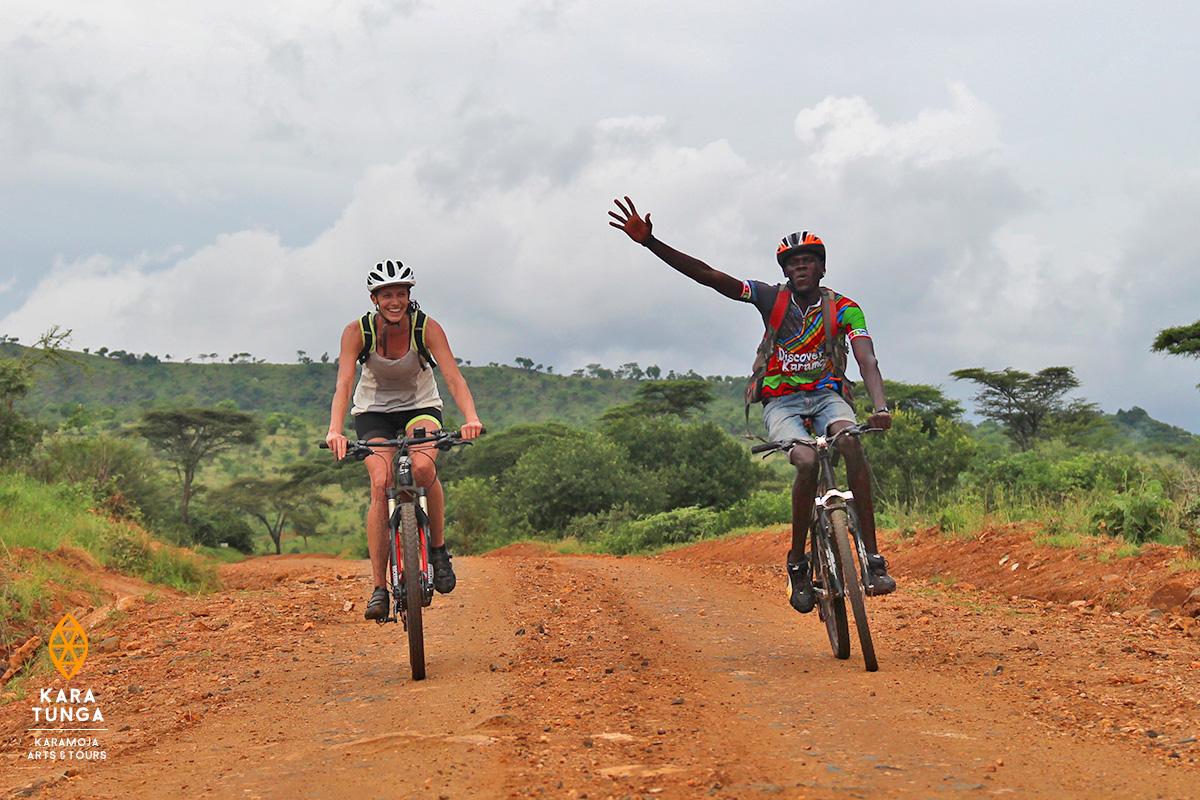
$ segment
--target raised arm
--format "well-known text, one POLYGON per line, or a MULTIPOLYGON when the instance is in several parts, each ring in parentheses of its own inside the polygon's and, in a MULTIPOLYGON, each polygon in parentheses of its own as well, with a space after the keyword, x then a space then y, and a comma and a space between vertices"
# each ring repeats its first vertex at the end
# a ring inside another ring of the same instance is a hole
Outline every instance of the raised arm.
POLYGON ((646 247, 658 257, 674 269, 695 281, 733 299, 742 299, 742 281, 711 267, 700 260, 674 249, 655 238, 652 233, 652 223, 648 212, 644 218, 638 214, 632 201, 626 196, 623 203, 619 200, 614 200, 620 212, 609 210, 610 225, 623 231, 634 241, 646 247))

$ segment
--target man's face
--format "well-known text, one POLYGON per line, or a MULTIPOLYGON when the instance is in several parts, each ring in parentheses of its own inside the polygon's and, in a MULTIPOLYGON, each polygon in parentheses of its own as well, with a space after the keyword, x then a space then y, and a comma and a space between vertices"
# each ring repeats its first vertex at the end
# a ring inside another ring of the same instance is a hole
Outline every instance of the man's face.
POLYGON ((825 272, 823 261, 815 254, 811 253, 799 253, 790 257, 783 266, 783 271, 793 291, 804 293, 816 290, 825 272))

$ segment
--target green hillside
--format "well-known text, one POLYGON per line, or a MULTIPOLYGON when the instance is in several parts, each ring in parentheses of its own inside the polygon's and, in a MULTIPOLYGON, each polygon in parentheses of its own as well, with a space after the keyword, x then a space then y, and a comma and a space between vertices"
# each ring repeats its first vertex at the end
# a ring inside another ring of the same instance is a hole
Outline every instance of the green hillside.
MULTIPOLYGON (((336 375, 335 363, 279 364, 255 363, 173 363, 143 359, 129 361, 75 352, 80 365, 40 374, 32 392, 18 404, 23 412, 55 430, 73 416, 112 430, 136 419, 143 410, 176 406, 213 406, 222 401, 233 401, 239 409, 265 416, 274 412, 293 416, 321 429, 326 423, 336 375)), ((559 375, 510 366, 461 367, 474 396, 479 413, 490 430, 499 431, 515 424, 555 421, 573 425, 589 425, 608 407, 629 402, 640 381, 614 377, 583 377, 559 375)), ((733 434, 744 427, 741 400, 744 379, 727 377, 710 381, 716 399, 703 416, 733 434)), ((461 419, 439 373, 436 377, 449 414, 461 419)), ((0 356, 15 356, 20 349, 10 345, 0 348, 0 356)))
MULTIPOLYGON (((290 364, 246 363, 172 363, 152 357, 116 357, 74 353, 81 366, 40 373, 33 390, 17 407, 51 429, 57 429, 72 416, 103 429, 116 430, 137 418, 144 409, 178 406, 211 406, 230 400, 240 409, 265 416, 275 412, 295 418, 323 432, 336 375, 336 364, 318 362, 290 364)), ((494 432, 522 423, 559 422, 574 426, 588 426, 609 407, 629 402, 641 381, 632 378, 611 376, 613 371, 595 368, 592 375, 560 375, 514 366, 461 366, 484 422, 494 432)), ((1152 419, 1143 409, 1137 407, 1104 415, 1118 437, 1133 444, 1186 445, 1194 438, 1191 432, 1152 419)), ((742 399, 745 377, 714 376, 707 378, 715 400, 698 419, 713 422, 731 434, 741 434, 745 427, 742 399)), ((461 419, 439 373, 437 378, 450 420, 461 419)), ((16 357, 24 348, 0 344, 0 357, 16 357)), ((751 411, 751 430, 757 433, 760 425, 756 408, 751 411)), ((889 397, 905 396, 893 390, 896 385, 889 381, 889 397)))
MULTIPOLYGON (((759 525, 786 520, 791 473, 784 459, 744 461, 746 443, 725 437, 743 431, 742 378, 721 375, 702 380, 713 398, 693 425, 655 419, 644 408, 658 386, 690 391, 686 382, 643 379, 660 371, 628 364, 612 371, 595 364, 572 375, 556 375, 519 358, 518 365, 462 366, 489 434, 474 447, 447 454, 438 461, 450 489, 449 521, 462 548, 490 546, 523 535, 553 535, 623 552, 676 537, 693 538, 743 525, 759 525), (737 486, 742 499, 690 496, 707 481, 719 487, 737 486), (736 462, 754 465, 744 474, 720 478, 722 468, 736 462), (534 509, 549 498, 561 505, 581 491, 576 507, 534 509), (620 416, 602 425, 598 418, 615 406, 626 407, 620 416), (504 469, 479 469, 503 455, 504 469)), ((42 363, 25 379, 17 360, 25 348, 0 343, 0 361, 17 381, 7 391, 18 412, 31 418, 48 433, 22 468, 44 480, 75 480, 110 505, 133 504, 147 522, 179 543, 225 541, 233 529, 228 490, 244 481, 284 481, 290 474, 323 474, 333 459, 315 446, 325 435, 336 365, 304 358, 297 364, 259 364, 246 352, 225 363, 179 363, 126 353, 70 353, 73 363, 42 363), (232 405, 261 419, 263 438, 226 449, 201 464, 193 486, 198 523, 180 523, 173 464, 129 432, 145 411, 232 405)), ((1180 540, 1200 516, 1200 503, 1191 492, 1198 439, 1188 432, 1156 421, 1138 407, 1105 416, 1089 405, 1030 452, 1020 452, 992 418, 977 425, 962 421, 963 407, 936 387, 888 382, 888 397, 899 412, 892 433, 867 443, 887 524, 903 527, 919 519, 950 527, 994 513, 1001 493, 1007 513, 1044 517, 1066 493, 1078 493, 1072 531, 1137 529, 1136 537, 1180 540)), ((363 465, 345 462, 303 506, 322 505, 321 523, 290 529, 283 550, 361 551, 367 494, 363 465)), ((241 523, 257 552, 276 549, 250 510, 241 523)), ((461 420, 443 384, 449 427, 461 420)), ((762 430, 757 408, 751 414, 751 431, 762 430)))

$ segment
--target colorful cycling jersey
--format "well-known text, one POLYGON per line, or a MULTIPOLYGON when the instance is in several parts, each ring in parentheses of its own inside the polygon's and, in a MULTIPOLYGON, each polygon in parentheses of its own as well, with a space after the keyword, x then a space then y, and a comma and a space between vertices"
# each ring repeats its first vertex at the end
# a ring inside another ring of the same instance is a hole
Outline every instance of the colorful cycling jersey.
MULTIPOLYGON (((799 391, 807 391, 825 387, 840 390, 840 380, 832 375, 825 352, 825 334, 820 301, 806 309, 801 309, 793 294, 778 332, 777 345, 768 362, 762 392, 764 401, 799 391)), ((851 341, 861 336, 869 336, 862 310, 851 300, 833 291, 833 298, 837 313, 835 335, 847 336, 851 341)), ((740 300, 756 305, 766 325, 782 285, 772 285, 757 281, 744 281, 740 300)))

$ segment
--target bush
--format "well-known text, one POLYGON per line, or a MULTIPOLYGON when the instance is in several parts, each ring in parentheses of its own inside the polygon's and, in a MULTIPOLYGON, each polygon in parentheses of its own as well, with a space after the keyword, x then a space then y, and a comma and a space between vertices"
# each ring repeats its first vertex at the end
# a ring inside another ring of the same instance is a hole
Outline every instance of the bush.
POLYGON ((1161 483, 1152 479, 1135 490, 1130 490, 1114 496, 1099 505, 1093 515, 1093 520, 1107 534, 1138 544, 1158 538, 1165 532, 1167 514, 1172 505, 1164 495, 1161 483))
POLYGON ((1184 531, 1185 541, 1185 546, 1189 554, 1194 558, 1200 559, 1200 497, 1194 497, 1184 503, 1180 517, 1180 524, 1184 531))
POLYGON ((563 530, 563 538, 574 539, 582 543, 598 543, 624 529, 631 523, 639 518, 638 513, 626 503, 602 512, 574 517, 563 530))
POLYGON ((0 405, 0 464, 14 463, 25 458, 32 452, 42 435, 43 430, 41 426, 16 412, 0 405))
POLYGON ((645 476, 642 480, 648 491, 649 510, 657 511, 692 506, 724 508, 746 498, 757 483, 763 470, 753 463, 743 447, 713 423, 688 424, 669 417, 652 418, 632 416, 613 420, 604 425, 602 432, 604 436, 622 447, 627 454, 629 465, 645 476))
POLYGON ((167 585, 185 592, 212 591, 220 587, 214 568, 202 564, 189 552, 163 548, 153 552, 148 565, 141 575, 144 579, 154 583, 167 585))
POLYGON ((577 440, 586 436, 584 432, 559 423, 515 425, 503 431, 476 439, 473 446, 455 449, 439 460, 439 472, 444 482, 453 482, 465 477, 484 478, 494 478, 502 484, 521 457, 534 448, 562 440, 577 440))
POLYGON ((502 493, 504 504, 513 516, 524 518, 533 529, 543 531, 561 531, 573 517, 601 512, 621 503, 629 503, 639 508, 646 508, 643 484, 627 465, 624 452, 615 444, 594 433, 585 433, 577 438, 565 438, 538 446, 526 452, 509 472, 502 493))
POLYGON ((106 566, 110 566, 122 572, 139 575, 145 572, 151 561, 151 549, 149 540, 142 532, 124 525, 114 525, 106 538, 103 550, 103 559, 106 566))
POLYGON ((190 513, 189 533, 192 544, 216 548, 225 545, 247 555, 253 554, 254 548, 254 532, 241 514, 231 508, 193 507, 190 513))
POLYGON ((925 419, 918 415, 898 411, 893 416, 893 426, 887 433, 862 438, 868 459, 878 486, 877 495, 881 504, 887 506, 903 506, 939 500, 958 485, 960 475, 967 470, 976 451, 976 445, 968 436, 960 423, 940 418, 925 419))
POLYGON ((131 442, 105 435, 83 437, 59 434, 46 440, 29 467, 30 474, 46 483, 61 482, 79 484, 87 487, 97 509, 119 519, 162 521, 171 514, 171 492, 162 479, 160 469, 154 459, 131 442))
POLYGON ((717 536, 724 531, 719 513, 710 509, 694 507, 685 507, 658 513, 626 523, 610 533, 600 541, 600 548, 606 552, 624 554, 656 549, 670 545, 683 544, 717 536))
POLYGON ((786 523, 790 524, 792 520, 792 502, 790 489, 783 491, 758 491, 745 500, 740 501, 722 512, 720 516, 723 532, 746 527, 763 527, 786 523))
POLYGON ((446 487, 446 536, 456 551, 465 554, 480 553, 501 545, 517 537, 521 526, 504 513, 494 479, 488 478, 467 477, 458 479, 446 487))
POLYGON ((1146 477, 1142 467, 1135 457, 1116 453, 1090 452, 1079 454, 1066 454, 1050 448, 1036 450, 1012 454, 978 467, 972 478, 990 508, 993 504, 996 492, 1001 491, 1043 500, 1059 500, 1097 490, 1123 492, 1146 477))

